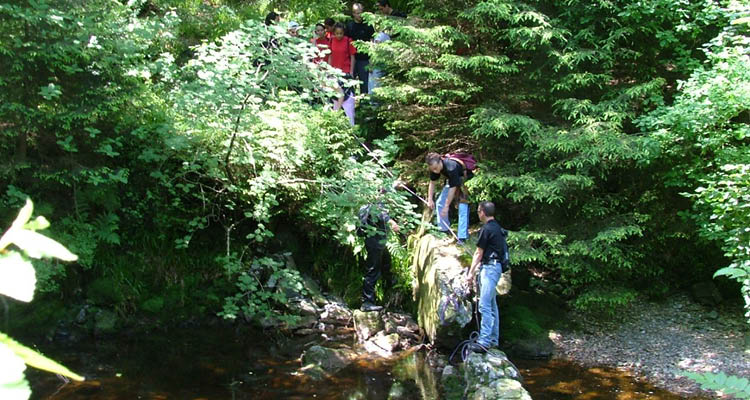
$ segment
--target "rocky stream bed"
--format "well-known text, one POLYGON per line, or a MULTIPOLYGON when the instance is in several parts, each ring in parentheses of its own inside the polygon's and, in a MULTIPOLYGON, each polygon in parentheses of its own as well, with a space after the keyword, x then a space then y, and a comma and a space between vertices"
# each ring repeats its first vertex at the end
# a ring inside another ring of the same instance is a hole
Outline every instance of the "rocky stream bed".
POLYGON ((722 373, 750 378, 750 337, 747 324, 743 319, 741 306, 715 309, 699 304, 686 294, 677 294, 662 302, 638 300, 620 314, 619 321, 603 323, 589 320, 579 315, 571 315, 585 330, 553 331, 550 336, 556 346, 555 357, 570 360, 585 365, 604 365, 627 371, 660 387, 683 396, 697 395, 718 396, 715 392, 703 392, 695 382, 674 373, 679 370, 722 373))

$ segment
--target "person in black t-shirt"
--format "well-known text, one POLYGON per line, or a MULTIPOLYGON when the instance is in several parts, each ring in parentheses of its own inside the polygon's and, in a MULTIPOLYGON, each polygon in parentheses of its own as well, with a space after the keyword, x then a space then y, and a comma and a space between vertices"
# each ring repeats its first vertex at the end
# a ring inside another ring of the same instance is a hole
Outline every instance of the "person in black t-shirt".
POLYGON ((469 206, 466 198, 463 194, 463 184, 473 177, 473 172, 466 169, 462 163, 458 160, 446 157, 442 157, 436 153, 429 153, 426 157, 426 162, 430 171, 430 181, 428 189, 428 207, 434 210, 435 206, 434 197, 436 183, 442 175, 446 178, 446 182, 438 198, 436 217, 438 229, 444 232, 449 232, 450 222, 448 216, 449 207, 455 198, 460 198, 458 208, 459 213, 458 220, 458 230, 457 237, 459 241, 465 241, 468 237, 469 206))
POLYGON ((381 12, 385 15, 395 17, 406 18, 407 14, 403 12, 393 9, 390 4, 389 0, 378 0, 377 4, 381 12))
POLYGON ((476 280, 477 270, 479 270, 479 296, 478 308, 481 315, 480 333, 476 343, 472 343, 471 350, 480 353, 486 352, 488 348, 498 346, 500 334, 500 318, 496 298, 496 287, 503 271, 502 262, 506 245, 505 241, 507 233, 494 218, 495 210, 494 203, 486 201, 479 204, 477 212, 480 219, 484 225, 480 231, 477 243, 477 247, 472 259, 472 263, 466 277, 466 282, 469 287, 473 287, 476 280))
MULTIPOLYGON (((355 41, 363 41, 367 42, 372 41, 375 32, 373 27, 363 21, 362 16, 365 8, 359 3, 352 4, 352 14, 353 20, 348 23, 346 29, 346 35, 355 41)), ((355 55, 354 77, 361 81, 360 88, 360 94, 364 94, 368 93, 368 85, 369 74, 368 70, 369 60, 369 55, 363 52, 357 51, 355 55)))

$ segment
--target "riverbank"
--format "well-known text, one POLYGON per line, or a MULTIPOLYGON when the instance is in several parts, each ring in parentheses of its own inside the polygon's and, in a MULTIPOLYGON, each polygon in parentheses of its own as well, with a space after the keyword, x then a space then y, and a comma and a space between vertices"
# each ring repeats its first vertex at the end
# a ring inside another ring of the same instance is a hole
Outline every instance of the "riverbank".
MULTIPOLYGON (((640 300, 635 302, 626 310, 618 314, 619 321, 604 323, 591 320, 576 314, 570 315, 581 330, 560 330, 552 333, 551 338, 556 345, 555 358, 570 360, 585 366, 608 366, 627 371, 660 387, 682 396, 706 395, 698 385, 686 378, 674 375, 676 370, 686 370, 700 372, 722 372, 726 374, 750 377, 750 344, 746 343, 749 328, 744 321, 742 307, 735 307, 712 310, 696 303, 685 294, 678 294, 663 302, 640 300)), ((710 396, 718 396, 712 392, 710 396)))

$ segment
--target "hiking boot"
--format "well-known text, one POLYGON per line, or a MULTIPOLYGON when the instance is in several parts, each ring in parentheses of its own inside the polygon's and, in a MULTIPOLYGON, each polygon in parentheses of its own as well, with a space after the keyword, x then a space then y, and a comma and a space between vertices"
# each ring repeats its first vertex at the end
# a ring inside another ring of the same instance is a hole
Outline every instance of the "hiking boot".
POLYGON ((478 343, 470 343, 469 346, 469 350, 475 353, 481 354, 485 354, 487 352, 487 348, 484 346, 478 343))
POLYGON ((361 311, 366 312, 370 312, 379 311, 383 309, 383 308, 384 307, 373 304, 373 303, 372 303, 367 302, 363 303, 360 309, 361 311))

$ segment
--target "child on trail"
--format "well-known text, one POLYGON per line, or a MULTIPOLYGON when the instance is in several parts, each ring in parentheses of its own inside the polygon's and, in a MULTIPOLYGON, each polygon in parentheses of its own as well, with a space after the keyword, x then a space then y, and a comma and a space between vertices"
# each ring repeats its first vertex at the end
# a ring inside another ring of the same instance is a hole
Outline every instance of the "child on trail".
POLYGON ((354 76, 354 70, 356 49, 352 44, 351 38, 345 36, 345 28, 343 24, 337 23, 334 27, 334 34, 330 42, 331 52, 328 58, 328 63, 335 68, 350 76, 354 76))
MULTIPOLYGON (((330 40, 326 36, 326 29, 324 25, 318 22, 315 27, 314 36, 311 40, 311 43, 317 47, 321 53, 328 52, 330 51, 330 40)), ((317 64, 328 59, 328 54, 324 55, 322 54, 314 58, 313 62, 317 64)))

